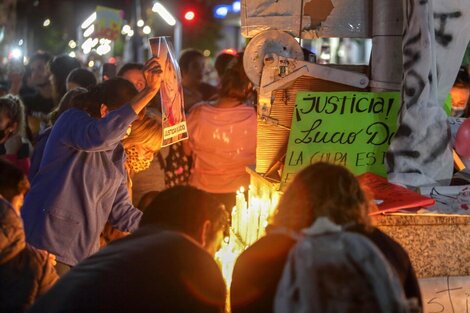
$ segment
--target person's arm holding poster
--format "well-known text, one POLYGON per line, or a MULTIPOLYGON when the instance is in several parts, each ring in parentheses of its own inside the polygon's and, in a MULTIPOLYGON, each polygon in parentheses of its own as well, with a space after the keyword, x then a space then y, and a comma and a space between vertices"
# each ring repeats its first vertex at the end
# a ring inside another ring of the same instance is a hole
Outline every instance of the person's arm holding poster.
POLYGON ((158 58, 154 57, 147 61, 144 67, 143 73, 146 80, 146 87, 133 98, 130 102, 132 108, 136 114, 139 114, 156 95, 160 88, 162 78, 161 75, 162 71, 161 66, 158 61, 158 58))
POLYGON ((57 120, 58 127, 63 127, 68 130, 61 140, 64 144, 72 146, 79 150, 90 151, 97 151, 109 149, 115 146, 122 139, 130 125, 141 111, 142 111, 159 90, 161 82, 161 68, 157 58, 152 58, 146 64, 144 68, 144 75, 146 79, 147 85, 144 89, 133 97, 128 104, 114 110, 109 110, 106 103, 101 104, 102 113, 100 118, 91 118, 89 114, 82 110, 77 110, 74 112, 65 112, 62 119, 57 120), (66 120, 62 121, 65 117, 69 117, 66 120), (60 125, 65 123, 67 125, 60 125))

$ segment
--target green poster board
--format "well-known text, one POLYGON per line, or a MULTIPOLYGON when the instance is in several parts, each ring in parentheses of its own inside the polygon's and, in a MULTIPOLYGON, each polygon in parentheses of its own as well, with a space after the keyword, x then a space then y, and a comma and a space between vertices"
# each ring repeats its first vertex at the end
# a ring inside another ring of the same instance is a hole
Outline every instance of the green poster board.
POLYGON ((397 127, 397 117, 400 105, 400 92, 392 92, 375 93, 369 92, 299 92, 296 98, 296 103, 282 177, 282 185, 284 186, 291 181, 296 173, 308 165, 320 161, 325 161, 344 165, 356 174, 370 172, 386 177, 385 158, 386 152, 397 127))

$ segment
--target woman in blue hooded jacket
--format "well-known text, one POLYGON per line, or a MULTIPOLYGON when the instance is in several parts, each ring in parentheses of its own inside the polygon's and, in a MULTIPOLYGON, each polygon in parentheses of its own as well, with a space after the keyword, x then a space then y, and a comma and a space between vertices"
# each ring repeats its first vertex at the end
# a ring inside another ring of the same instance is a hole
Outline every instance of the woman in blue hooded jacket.
POLYGON ((145 89, 138 93, 134 86, 126 80, 119 78, 108 80, 73 99, 79 108, 73 108, 63 113, 56 122, 47 141, 39 169, 31 183, 31 188, 25 200, 22 212, 27 241, 35 247, 49 251, 57 256, 58 272, 63 273, 69 268, 97 251, 99 247, 99 235, 107 221, 114 227, 125 232, 131 232, 137 228, 142 213, 131 204, 127 189, 127 176, 124 166, 125 155, 121 142, 128 132, 131 124, 159 90, 161 79, 159 62, 155 58, 148 61, 144 69, 147 85, 145 89))

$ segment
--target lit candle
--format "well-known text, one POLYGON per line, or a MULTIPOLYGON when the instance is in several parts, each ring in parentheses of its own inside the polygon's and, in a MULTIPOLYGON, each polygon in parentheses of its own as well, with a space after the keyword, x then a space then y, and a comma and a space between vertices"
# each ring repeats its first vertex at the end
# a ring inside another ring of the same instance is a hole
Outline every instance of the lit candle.
POLYGON ((235 227, 234 231, 239 235, 240 235, 241 227, 242 210, 243 206, 244 198, 243 194, 242 194, 239 189, 237 192, 236 199, 236 206, 237 210, 236 217, 236 222, 234 223, 235 227))

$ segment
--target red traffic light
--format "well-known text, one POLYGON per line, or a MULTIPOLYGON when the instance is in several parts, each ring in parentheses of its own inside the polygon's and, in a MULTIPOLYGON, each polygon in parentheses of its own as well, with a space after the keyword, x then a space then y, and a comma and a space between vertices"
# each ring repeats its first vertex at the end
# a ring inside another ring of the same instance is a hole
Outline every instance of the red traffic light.
POLYGON ((186 11, 184 15, 184 19, 187 21, 191 21, 194 20, 195 16, 195 12, 191 10, 187 11, 186 11))

